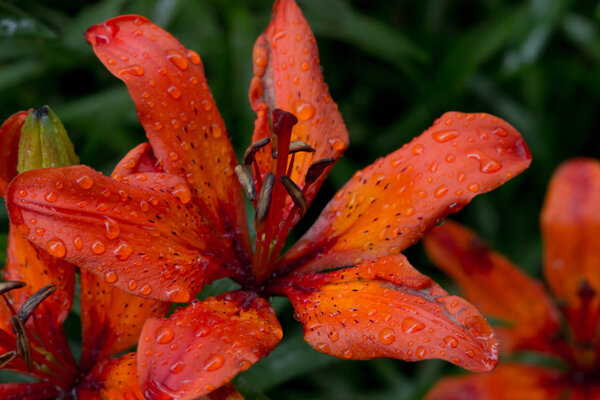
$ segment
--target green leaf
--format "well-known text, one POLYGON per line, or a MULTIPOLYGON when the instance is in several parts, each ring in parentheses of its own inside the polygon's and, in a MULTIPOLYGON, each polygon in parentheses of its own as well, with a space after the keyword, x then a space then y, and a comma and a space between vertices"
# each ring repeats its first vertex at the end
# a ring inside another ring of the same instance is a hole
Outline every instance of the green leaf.
POLYGON ((5 89, 18 86, 22 83, 41 74, 44 69, 43 64, 35 60, 24 60, 16 62, 7 65, 3 65, 0 69, 0 91, 7 90, 5 89))

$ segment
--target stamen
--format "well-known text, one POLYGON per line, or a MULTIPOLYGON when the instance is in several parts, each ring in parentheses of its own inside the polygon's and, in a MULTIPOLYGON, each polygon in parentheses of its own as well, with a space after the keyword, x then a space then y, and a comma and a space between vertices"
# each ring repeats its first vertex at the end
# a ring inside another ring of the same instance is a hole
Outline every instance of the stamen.
POLYGON ((13 350, 8 352, 1 355, 0 356, 0 370, 2 369, 14 359, 16 358, 18 354, 15 350, 13 350))
POLYGON ((244 157, 244 164, 248 166, 250 166, 252 163, 255 157, 256 152, 257 152, 268 144, 270 143, 271 139, 267 137, 253 143, 246 151, 244 157))
POLYGON ((32 296, 28 298, 19 310, 16 316, 21 320, 23 324, 26 323, 29 318, 33 312, 41 303, 43 301, 53 293, 55 292, 56 288, 56 284, 51 284, 42 288, 35 292, 32 296))
POLYGON ((256 216, 256 220, 259 225, 266 219, 270 206, 272 194, 273 189, 275 180, 275 175, 272 173, 268 173, 265 177, 258 199, 256 216))
POLYGON ((300 215, 304 215, 307 209, 307 201, 301 190, 295 183, 292 179, 285 175, 280 178, 283 185, 292 199, 294 203, 297 208, 300 215))
POLYGON ((12 326, 12 330, 16 337, 16 349, 18 356, 22 358, 27 366, 29 371, 31 371, 33 367, 31 352, 31 344, 26 331, 23 321, 19 317, 15 316, 11 316, 10 321, 12 326))
POLYGON ((0 282, 0 295, 2 295, 7 292, 11 290, 17 289, 26 286, 26 282, 14 281, 8 281, 4 282, 0 282))
POLYGON ((240 165, 235 167, 235 172, 239 182, 244 190, 247 196, 250 201, 254 201, 256 198, 256 190, 251 172, 247 170, 244 166, 240 165))
POLYGON ((289 154, 293 154, 299 152, 315 152, 314 148, 308 144, 302 141, 298 140, 290 142, 289 153, 289 154))
POLYGON ((316 161, 312 163, 307 172, 305 179, 305 184, 309 185, 315 182, 319 178, 326 168, 335 163, 335 160, 332 158, 327 158, 316 161))

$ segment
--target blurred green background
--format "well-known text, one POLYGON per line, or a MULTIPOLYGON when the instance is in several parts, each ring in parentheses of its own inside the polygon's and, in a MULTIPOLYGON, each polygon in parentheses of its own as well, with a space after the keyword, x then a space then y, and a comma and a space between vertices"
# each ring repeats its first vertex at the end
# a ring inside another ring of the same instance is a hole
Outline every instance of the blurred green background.
MULTIPOLYGON (((352 145, 333 170, 308 215, 295 231, 295 238, 313 222, 321 208, 354 171, 397 148, 425 129, 445 111, 490 112, 507 120, 522 133, 534 156, 530 169, 496 191, 476 199, 455 217, 475 229, 489 242, 534 276, 541 276, 541 244, 538 228, 538 217, 549 175, 565 159, 579 155, 600 158, 600 3, 593 1, 536 0, 526 1, 474 0, 298 0, 317 37, 325 78, 347 124, 352 145)), ((0 120, 19 110, 48 104, 58 113, 70 134, 82 162, 107 173, 128 150, 145 139, 125 87, 104 69, 82 37, 86 28, 120 13, 143 14, 175 35, 186 47, 196 50, 203 59, 208 80, 239 155, 250 142, 253 116, 246 97, 251 76, 252 43, 269 22, 272 0, 113 0, 91 1, 47 0, 3 1, 0 5, 0 120)), ((445 373, 461 373, 458 369, 438 360, 413 364, 386 359, 361 362, 342 361, 319 354, 302 342, 300 325, 291 318, 291 307, 284 301, 275 302, 287 337, 269 357, 238 378, 237 385, 251 398, 296 399, 417 399, 445 373)), ((414 265, 453 292, 453 285, 430 265, 418 244, 406 252, 414 265)), ((4 259, 7 219, 4 207, 0 208, 0 257, 4 259)), ((66 321, 75 349, 80 336, 76 317, 66 321)), ((224 290, 228 282, 217 282, 208 291, 224 290)))

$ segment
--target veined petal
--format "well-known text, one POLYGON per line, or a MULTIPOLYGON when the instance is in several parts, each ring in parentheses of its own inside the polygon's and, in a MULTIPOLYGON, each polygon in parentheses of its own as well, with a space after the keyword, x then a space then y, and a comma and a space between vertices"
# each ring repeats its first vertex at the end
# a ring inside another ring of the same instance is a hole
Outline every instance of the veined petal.
POLYGON ((0 397, 4 400, 43 400, 55 398, 58 398, 60 393, 58 388, 54 385, 50 383, 44 383, 40 382, 38 383, 4 383, 0 384, 0 397))
POLYGON ((14 179, 9 189, 8 206, 11 219, 22 233, 32 242, 47 249, 51 254, 87 269, 106 281, 132 294, 168 301, 187 302, 208 282, 229 274, 222 263, 229 261, 236 262, 223 243, 197 213, 190 199, 190 190, 181 178, 160 173, 140 173, 115 181, 85 166, 76 166, 56 169, 39 169, 26 172, 14 179), (36 234, 37 227, 45 229, 43 236, 36 234))
POLYGON ((136 353, 129 353, 115 359, 105 359, 95 365, 93 370, 89 373, 77 387, 77 398, 81 400, 145 400, 140 388, 137 375, 136 353))
POLYGON ((102 24, 91 27, 86 33, 86 39, 94 48, 94 52, 112 74, 124 81, 135 104, 139 119, 143 125, 155 156, 165 172, 183 177, 191 187, 193 201, 198 207, 202 216, 208 220, 213 229, 221 235, 232 236, 233 248, 242 262, 249 260, 250 245, 241 189, 234 175, 234 169, 237 164, 236 158, 223 122, 207 84, 200 58, 194 51, 185 49, 182 44, 171 35, 143 17, 129 15, 111 19, 102 24))
POLYGON ((81 270, 81 313, 83 346, 80 368, 86 372, 95 362, 126 350, 137 344, 140 333, 146 320, 151 317, 163 317, 170 308, 170 303, 163 302, 131 295, 99 279, 93 274, 85 270, 81 270))
POLYGON ((534 349, 544 351, 552 351, 551 337, 560 330, 560 315, 541 283, 527 276, 506 258, 488 248, 487 244, 472 231, 452 221, 446 221, 443 225, 432 229, 424 238, 425 249, 435 265, 448 274, 460 287, 465 297, 487 316, 502 320, 511 325, 507 327, 496 327, 496 332, 500 338, 503 352, 518 349, 534 349))
POLYGON ((30 111, 22 111, 11 115, 0 127, 0 197, 4 198, 8 184, 17 174, 18 148, 22 127, 26 118, 30 111))
POLYGON ((117 181, 128 175, 144 172, 162 172, 156 159, 149 143, 142 143, 129 151, 117 165, 110 176, 117 181))
POLYGON ((494 368, 498 360, 498 342, 491 328, 474 306, 457 296, 450 296, 434 282, 414 269, 403 255, 398 254, 364 262, 354 267, 341 269, 331 272, 288 276, 271 289, 289 297, 304 328, 305 341, 321 352, 346 359, 369 359, 379 357, 388 357, 411 361, 440 358, 475 372, 488 372, 494 368))
MULTIPOLYGON (((293 155, 294 165, 289 177, 302 189, 305 185, 305 178, 311 164, 316 161, 332 157, 336 162, 348 146, 348 134, 336 104, 332 100, 322 74, 316 41, 309 25, 296 3, 292 0, 277 0, 274 5, 271 21, 264 33, 259 36, 255 44, 253 54, 254 74, 249 93, 251 105, 257 116, 253 138, 253 142, 270 136, 269 123, 273 110, 278 108, 294 114, 299 119, 292 131, 291 141, 301 140, 314 148, 315 152, 300 152, 293 155)), ((272 143, 256 153, 256 158, 262 178, 274 168, 272 143)), ((329 172, 328 167, 318 179, 303 191, 309 205, 329 172)), ((286 195, 284 219, 293 205, 291 198, 286 195)), ((300 216, 297 212, 293 217, 294 223, 288 224, 286 231, 280 234, 284 238, 300 216)))
POLYGON ((271 351, 279 342, 282 336, 282 331, 274 311, 266 300, 251 292, 235 291, 200 302, 194 302, 186 308, 175 312, 168 319, 150 318, 144 326, 138 347, 138 359, 140 380, 144 393, 148 399, 191 399, 208 394, 228 382, 239 372, 245 370, 271 351))
POLYGON ((567 301, 566 312, 578 340, 594 340, 599 328, 600 312, 600 161, 592 159, 575 159, 566 162, 559 167, 551 179, 541 215, 541 225, 544 243, 544 272, 549 285, 557 298, 567 301))
POLYGON ((364 260, 402 251, 422 237, 426 231, 451 213, 459 210, 478 194, 487 192, 499 186, 527 168, 531 160, 529 151, 519 133, 505 121, 488 114, 466 114, 450 111, 434 122, 433 126, 411 142, 359 172, 342 188, 328 204, 315 224, 284 257, 281 268, 289 270, 299 266, 301 271, 316 271, 332 266, 352 265, 364 260))
POLYGON ((425 396, 425 400, 542 400, 565 399, 564 395, 567 388, 562 375, 556 371, 543 368, 517 364, 502 364, 494 371, 488 374, 476 375, 466 375, 455 377, 444 378, 425 396))

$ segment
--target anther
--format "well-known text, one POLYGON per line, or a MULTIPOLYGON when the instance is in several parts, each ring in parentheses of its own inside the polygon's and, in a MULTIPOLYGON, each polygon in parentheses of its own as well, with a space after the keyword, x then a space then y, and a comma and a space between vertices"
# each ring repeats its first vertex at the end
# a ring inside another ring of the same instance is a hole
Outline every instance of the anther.
POLYGON ((256 190, 253 179, 252 175, 243 165, 239 165, 235 167, 235 172, 239 182, 245 192, 247 197, 250 201, 254 201, 256 198, 256 190))
POLYGON ((280 179, 283 185, 292 199, 294 203, 297 208, 300 215, 304 215, 307 209, 307 201, 301 190, 295 183, 292 179, 285 175, 282 175, 280 179))
POLYGON ((22 358, 27 366, 29 371, 31 371, 33 366, 32 364, 31 349, 31 344, 25 329, 24 323, 19 317, 15 316, 11 316, 10 321, 12 326, 12 330, 15 335, 16 339, 16 351, 18 356, 22 358))
POLYGON ((55 292, 56 288, 56 284, 51 284, 46 286, 35 292, 32 296, 28 298, 19 310, 17 316, 22 322, 24 325, 35 309, 41 304, 42 300, 43 301, 53 293, 55 292))
POLYGON ((18 354, 15 350, 13 350, 8 352, 1 355, 0 356, 0 370, 2 369, 14 359, 16 358, 18 354))
POLYGON ((250 166, 254 160, 255 154, 261 149, 271 142, 270 138, 266 137, 262 139, 255 142, 249 146, 245 153, 244 158, 244 164, 248 166, 250 166))
POLYGON ((589 301, 596 295, 596 291, 594 289, 587 280, 584 279, 579 282, 578 292, 577 292, 579 297, 584 301, 589 301))
POLYGON ((272 173, 268 173, 265 177, 258 199, 256 215, 256 222, 259 224, 263 222, 266 218, 268 214, 270 206, 272 193, 274 185, 275 179, 275 175, 272 173))
POLYGON ((305 183, 308 185, 313 183, 319 178, 326 168, 330 166, 336 162, 333 158, 327 158, 316 161, 312 163, 307 172, 305 179, 305 183))
POLYGON ((16 289, 24 287, 26 283, 18 281, 7 281, 5 282, 0 282, 0 295, 2 295, 7 292, 16 289))
POLYGON ((289 154, 293 154, 299 152, 315 152, 315 149, 311 146, 303 141, 297 140, 298 141, 294 141, 290 142, 289 153, 289 154))

